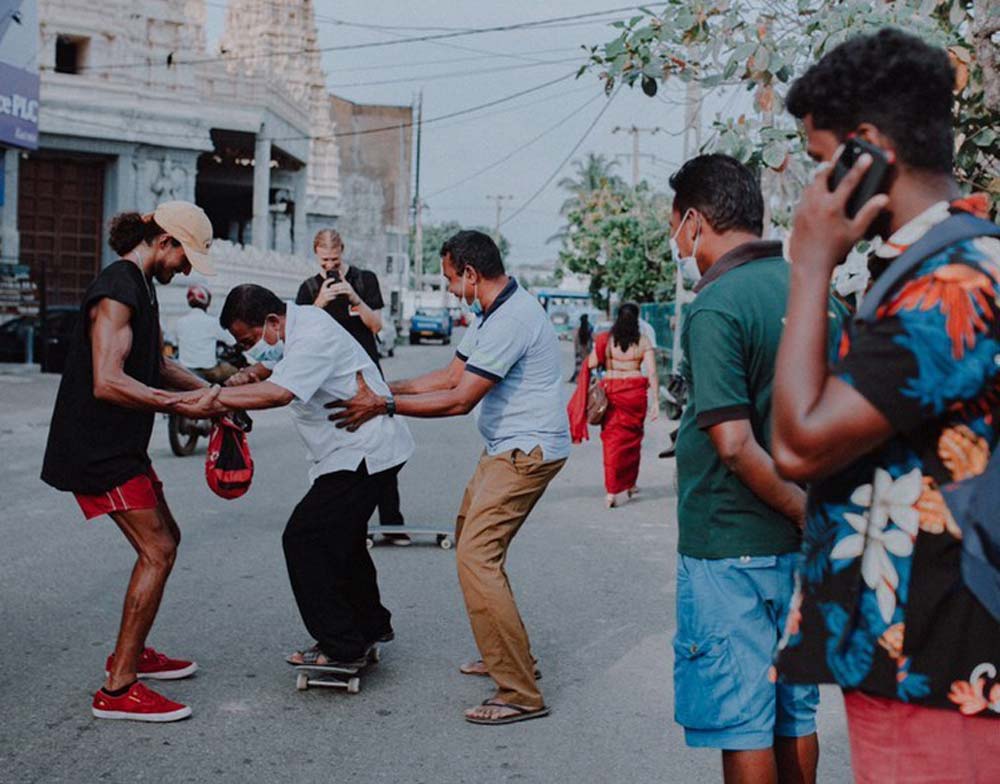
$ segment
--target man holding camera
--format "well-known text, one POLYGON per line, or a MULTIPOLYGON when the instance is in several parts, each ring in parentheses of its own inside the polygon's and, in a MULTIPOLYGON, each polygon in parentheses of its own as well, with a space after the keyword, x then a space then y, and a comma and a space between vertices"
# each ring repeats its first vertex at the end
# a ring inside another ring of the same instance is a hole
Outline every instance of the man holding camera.
MULTIPOLYGON (((344 259, 345 246, 341 235, 335 229, 325 229, 318 232, 314 239, 314 250, 322 272, 307 279, 301 284, 295 300, 296 305, 314 305, 323 309, 358 342, 381 372, 376 337, 383 325, 381 311, 384 305, 378 279, 375 273, 349 265, 344 259)), ((380 476, 378 509, 380 525, 401 526, 405 523, 400 507, 397 473, 380 476)), ((390 534, 385 538, 396 545, 408 545, 411 539, 405 534, 390 534)))

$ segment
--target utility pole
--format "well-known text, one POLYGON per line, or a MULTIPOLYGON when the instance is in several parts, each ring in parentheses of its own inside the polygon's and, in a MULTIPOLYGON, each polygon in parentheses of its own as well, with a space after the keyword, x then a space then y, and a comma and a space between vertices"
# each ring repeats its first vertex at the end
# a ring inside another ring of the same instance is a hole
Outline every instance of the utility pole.
POLYGON ((515 197, 511 195, 487 195, 486 197, 488 200, 496 202, 496 220, 493 238, 499 249, 500 246, 500 228, 502 209, 502 205, 504 201, 512 201, 515 197))
POLYGON ((640 179, 639 165, 640 155, 640 135, 643 133, 648 133, 652 135, 663 130, 661 127, 643 128, 636 126, 627 127, 617 126, 611 130, 614 133, 624 132, 632 135, 633 152, 632 153, 632 183, 633 187, 638 186, 640 179))
POLYGON ((414 224, 414 287, 417 292, 422 291, 423 277, 423 255, 422 202, 420 196, 421 135, 422 131, 422 89, 418 96, 417 119, 415 181, 415 190, 413 202, 414 224))

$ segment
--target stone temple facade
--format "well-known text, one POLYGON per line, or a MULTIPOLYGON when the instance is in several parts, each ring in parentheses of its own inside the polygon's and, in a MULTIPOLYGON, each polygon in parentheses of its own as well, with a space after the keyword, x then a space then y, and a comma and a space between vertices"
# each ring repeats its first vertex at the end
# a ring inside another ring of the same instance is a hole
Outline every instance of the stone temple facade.
MULTIPOLYGON (((41 95, 39 150, 34 152, 5 151, 7 201, 16 200, 16 227, 10 227, 13 210, 4 210, 4 256, 15 256, 31 268, 32 279, 45 288, 48 305, 74 304, 99 267, 115 259, 106 242, 107 221, 123 210, 151 211, 157 203, 171 199, 195 200, 210 216, 215 232, 220 276, 207 282, 216 298, 213 313, 232 284, 253 280, 291 297, 301 280, 315 272, 311 239, 319 227, 338 227, 344 212, 340 150, 334 113, 320 61, 312 0, 229 0, 225 30, 217 52, 206 49, 204 0, 38 0, 41 95)), ((394 172, 406 193, 396 199, 404 208, 380 234, 408 234, 409 140, 405 140, 405 166, 394 172)), ((183 294, 193 277, 177 280, 160 296, 166 329, 186 308, 183 294)), ((373 248, 357 262, 385 276, 387 263, 384 247, 373 248)), ((406 277, 383 278, 387 303, 393 286, 406 286, 406 277)))

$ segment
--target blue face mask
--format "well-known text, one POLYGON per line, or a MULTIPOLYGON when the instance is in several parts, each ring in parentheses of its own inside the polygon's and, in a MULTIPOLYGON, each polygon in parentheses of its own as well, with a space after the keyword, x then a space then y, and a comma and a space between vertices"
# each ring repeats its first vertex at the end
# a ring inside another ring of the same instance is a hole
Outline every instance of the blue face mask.
POLYGON ((265 322, 260 339, 250 348, 244 352, 252 361, 262 363, 267 367, 272 368, 279 361, 283 358, 284 346, 283 340, 279 339, 273 344, 268 343, 265 338, 267 326, 265 322))

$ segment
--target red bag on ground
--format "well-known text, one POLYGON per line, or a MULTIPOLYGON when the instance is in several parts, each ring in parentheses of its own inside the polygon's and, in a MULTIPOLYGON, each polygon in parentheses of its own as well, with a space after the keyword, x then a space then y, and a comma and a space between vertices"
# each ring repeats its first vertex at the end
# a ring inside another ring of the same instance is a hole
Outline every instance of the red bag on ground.
POLYGON ((216 421, 209 440, 205 469, 207 483, 212 491, 222 498, 230 499, 237 498, 245 494, 251 485, 253 474, 253 463, 246 434, 248 428, 241 427, 228 416, 216 421))

